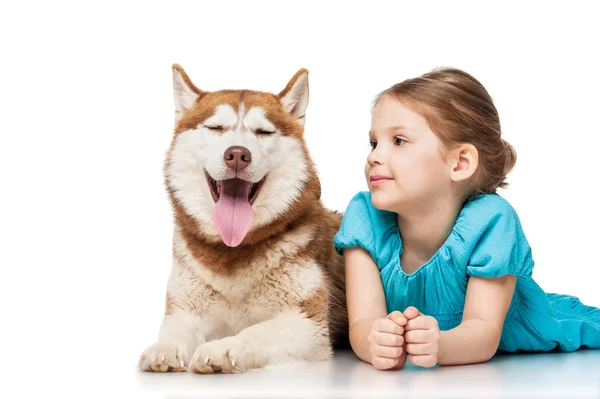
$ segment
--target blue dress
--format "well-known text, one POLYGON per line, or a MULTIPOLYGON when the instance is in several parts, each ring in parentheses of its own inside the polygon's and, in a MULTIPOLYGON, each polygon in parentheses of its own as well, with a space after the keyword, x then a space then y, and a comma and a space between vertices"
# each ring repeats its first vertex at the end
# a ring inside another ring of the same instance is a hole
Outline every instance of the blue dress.
POLYGON ((353 197, 346 210, 339 230, 333 240, 337 252, 342 255, 344 248, 358 246, 368 251, 379 269, 385 294, 388 313, 397 310, 403 311, 409 306, 414 306, 424 314, 435 317, 438 321, 440 330, 448 330, 458 326, 461 322, 469 276, 493 278, 509 274, 517 276, 515 292, 505 320, 499 350, 510 352, 555 350, 568 352, 583 348, 600 348, 600 309, 582 304, 577 297, 544 292, 532 277, 533 262, 531 250, 523 231, 517 214, 511 205, 498 194, 486 194, 477 196, 464 205, 448 238, 431 259, 411 274, 404 273, 400 264, 402 249, 401 238, 395 213, 379 210, 372 205, 370 192, 361 192, 353 197))

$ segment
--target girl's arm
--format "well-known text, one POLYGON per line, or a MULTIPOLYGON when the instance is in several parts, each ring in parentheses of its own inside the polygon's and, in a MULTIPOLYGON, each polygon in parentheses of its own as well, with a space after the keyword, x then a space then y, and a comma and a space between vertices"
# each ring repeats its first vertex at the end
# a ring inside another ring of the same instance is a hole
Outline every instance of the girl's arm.
POLYGON ((359 358, 366 362, 371 363, 368 338, 372 323, 377 319, 385 318, 387 314, 384 292, 378 268, 367 251, 360 247, 344 248, 345 275, 346 281, 346 296, 349 324, 350 341, 353 350, 359 358))
POLYGON ((451 330, 441 332, 438 365, 454 365, 487 362, 497 351, 501 336, 505 318, 512 300, 517 278, 513 275, 507 275, 499 278, 492 278, 470 277, 468 283, 462 323, 458 326, 451 330))

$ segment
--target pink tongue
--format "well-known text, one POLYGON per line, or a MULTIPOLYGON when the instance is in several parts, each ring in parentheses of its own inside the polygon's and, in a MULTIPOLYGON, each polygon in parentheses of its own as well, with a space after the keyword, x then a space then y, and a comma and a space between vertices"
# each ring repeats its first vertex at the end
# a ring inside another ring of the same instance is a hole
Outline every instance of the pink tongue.
POLYGON ((234 247, 238 246, 243 240, 253 222, 253 213, 252 208, 248 200, 248 196, 251 183, 240 179, 235 179, 222 180, 221 185, 220 197, 215 206, 213 219, 221 236, 223 241, 227 246, 234 247))

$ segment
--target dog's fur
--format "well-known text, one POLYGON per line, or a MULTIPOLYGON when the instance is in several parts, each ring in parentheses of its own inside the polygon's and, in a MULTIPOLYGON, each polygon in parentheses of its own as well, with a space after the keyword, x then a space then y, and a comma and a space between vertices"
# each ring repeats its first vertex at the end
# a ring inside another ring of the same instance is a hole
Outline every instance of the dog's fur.
POLYGON ((175 63, 173 70, 175 109, 175 126, 173 138, 165 159, 164 169, 165 183, 174 213, 173 262, 167 288, 165 312, 157 342, 147 348, 139 359, 139 369, 146 371, 192 371, 197 373, 238 372, 274 364, 298 361, 317 361, 329 359, 335 347, 347 345, 347 318, 344 288, 343 258, 334 251, 333 236, 339 227, 342 214, 325 209, 320 201, 320 183, 303 137, 305 112, 308 102, 308 70, 300 69, 279 94, 247 90, 202 91, 194 85, 181 67, 175 63), (240 244, 225 241, 213 221, 215 205, 208 176, 216 182, 236 177, 254 183, 266 177, 251 208, 255 219, 240 244), (244 170, 228 167, 222 154, 232 146, 243 146, 251 154, 252 160, 244 170))

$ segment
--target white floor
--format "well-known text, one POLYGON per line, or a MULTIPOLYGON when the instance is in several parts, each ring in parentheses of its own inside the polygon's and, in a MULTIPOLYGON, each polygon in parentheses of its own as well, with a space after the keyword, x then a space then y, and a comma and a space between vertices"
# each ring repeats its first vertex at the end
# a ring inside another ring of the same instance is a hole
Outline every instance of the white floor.
POLYGON ((600 350, 584 350, 566 354, 556 353, 498 356, 486 364, 435 368, 427 370, 410 365, 399 371, 389 372, 377 371, 369 365, 357 360, 351 352, 340 353, 331 361, 312 364, 284 365, 237 375, 199 375, 188 373, 165 374, 132 372, 131 376, 137 383, 137 392, 139 397, 156 397, 172 399, 203 398, 390 398, 559 398, 600 398, 600 350))

